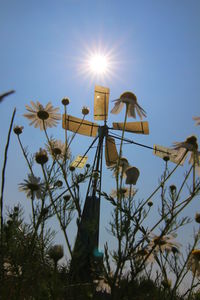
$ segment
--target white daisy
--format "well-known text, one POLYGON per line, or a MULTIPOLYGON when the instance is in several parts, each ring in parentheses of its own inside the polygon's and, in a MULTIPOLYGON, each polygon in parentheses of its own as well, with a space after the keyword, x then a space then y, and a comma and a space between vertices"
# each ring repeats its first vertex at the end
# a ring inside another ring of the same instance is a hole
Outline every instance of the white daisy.
MULTIPOLYGON (((130 188, 124 187, 123 187, 119 190, 119 194, 123 196, 121 197, 128 198, 130 195, 131 199, 135 194, 137 192, 133 189, 130 190, 130 188)), ((117 190, 112 190, 112 193, 111 191, 110 195, 112 198, 116 198, 117 196, 117 190)))
POLYGON ((200 125, 200 117, 193 117, 193 120, 197 121, 196 122, 196 126, 200 125))
POLYGON ((174 240, 176 236, 175 234, 165 235, 161 237, 152 233, 151 236, 151 240, 148 246, 149 250, 150 249, 154 248, 154 252, 165 251, 165 250, 169 252, 176 252, 180 251, 178 250, 181 245, 174 240))
POLYGON ((66 148, 68 147, 68 146, 60 140, 50 139, 50 145, 48 144, 46 144, 46 147, 48 151, 52 156, 53 158, 64 159, 66 157, 68 160, 70 157, 70 150, 66 148))
POLYGON ((111 289, 109 285, 105 280, 106 279, 102 278, 98 280, 95 280, 94 284, 95 283, 97 284, 96 289, 97 292, 106 292, 107 294, 111 294, 111 289))
POLYGON ((112 165, 109 167, 108 168, 113 171, 115 177, 117 174, 117 165, 118 167, 118 174, 123 176, 124 178, 125 176, 125 172, 129 166, 129 162, 128 161, 125 157, 121 157, 119 161, 119 165, 117 161, 112 165))
POLYGON ((114 108, 111 111, 111 113, 116 114, 118 114, 122 109, 124 105, 124 102, 127 106, 128 104, 128 117, 131 117, 136 118, 136 111, 141 120, 142 120, 143 117, 146 117, 146 113, 142 107, 138 104, 137 99, 137 98, 134 93, 130 92, 126 92, 122 94, 119 99, 114 100, 115 104, 114 108))
POLYGON ((191 252, 188 262, 188 266, 187 264, 188 269, 192 271, 192 273, 196 275, 196 276, 200 276, 200 251, 199 249, 195 249, 191 252))
POLYGON ((195 164, 200 175, 200 168, 199 170, 200 162, 200 152, 198 152, 198 145, 196 136, 190 136, 183 142, 175 142, 174 145, 174 149, 178 150, 177 161, 181 159, 186 153, 186 151, 190 152, 191 155, 190 156, 189 163, 194 164, 195 164))
POLYGON ((30 112, 26 114, 23 115, 30 120, 31 120, 31 123, 28 125, 34 125, 35 128, 40 128, 40 130, 44 130, 43 121, 45 124, 46 128, 56 126, 58 122, 61 118, 61 116, 58 112, 59 108, 53 108, 53 107, 50 101, 45 107, 37 101, 35 104, 32 100, 31 103, 32 107, 26 105, 26 109, 30 112))
POLYGON ((185 141, 181 142, 175 142, 173 143, 175 151, 176 150, 181 150, 179 149, 183 148, 189 151, 196 151, 198 148, 197 140, 196 136, 189 136, 185 141))
POLYGON ((41 199, 43 194, 44 188, 44 183, 40 182, 41 179, 38 177, 33 176, 35 175, 29 174, 28 176, 28 180, 25 179, 24 182, 19 184, 19 190, 25 192, 27 197, 29 198, 33 198, 34 200, 35 196, 37 199, 41 199))

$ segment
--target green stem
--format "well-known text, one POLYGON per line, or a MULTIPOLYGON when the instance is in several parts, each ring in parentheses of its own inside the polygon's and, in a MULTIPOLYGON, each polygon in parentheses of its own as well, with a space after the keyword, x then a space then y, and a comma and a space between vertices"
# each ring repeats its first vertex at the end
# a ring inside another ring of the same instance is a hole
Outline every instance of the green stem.
POLYGON ((12 116, 8 133, 7 140, 4 153, 4 159, 2 171, 1 191, 0 200, 0 236, 1 234, 0 241, 0 247, 2 251, 1 250, 0 261, 0 280, 2 280, 1 282, 3 283, 4 274, 3 265, 4 261, 4 257, 3 252, 4 254, 3 247, 3 212, 4 196, 5 178, 5 173, 6 169, 8 150, 10 141, 12 126, 13 128, 14 117, 15 119, 16 107, 13 112, 12 116))
POLYGON ((29 168, 32 175, 34 175, 33 172, 32 167, 29 161, 26 153, 23 146, 20 138, 18 134, 17 136, 18 140, 22 151, 24 156, 29 168))
POLYGON ((190 300, 192 293, 193 286, 196 273, 196 272, 197 271, 195 267, 195 271, 193 275, 191 284, 190 291, 188 296, 188 300, 190 300))
POLYGON ((42 166, 41 164, 43 173, 47 188, 49 194, 50 200, 55 212, 61 228, 63 232, 68 248, 71 256, 72 258, 72 253, 71 246, 69 242, 69 240, 66 232, 65 225, 64 227, 60 216, 58 212, 55 204, 54 203, 52 194, 50 189, 49 186, 46 173, 43 164, 42 166))
POLYGON ((32 191, 31 200, 32 212, 33 222, 34 230, 36 228, 35 217, 34 201, 33 193, 32 191))

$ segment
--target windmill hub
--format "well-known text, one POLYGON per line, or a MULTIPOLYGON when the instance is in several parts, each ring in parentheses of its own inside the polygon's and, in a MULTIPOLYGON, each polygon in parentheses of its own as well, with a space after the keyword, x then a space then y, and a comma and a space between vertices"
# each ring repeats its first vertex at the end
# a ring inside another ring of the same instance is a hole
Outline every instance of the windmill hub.
POLYGON ((99 138, 103 138, 108 135, 108 126, 106 125, 102 125, 104 126, 99 126, 98 130, 98 134, 99 138))

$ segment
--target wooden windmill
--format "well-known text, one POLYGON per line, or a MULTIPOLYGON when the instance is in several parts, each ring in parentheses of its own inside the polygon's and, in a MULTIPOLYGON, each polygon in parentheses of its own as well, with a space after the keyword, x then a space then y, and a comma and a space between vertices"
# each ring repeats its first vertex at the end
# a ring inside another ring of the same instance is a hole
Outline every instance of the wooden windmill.
POLYGON ((78 226, 78 231, 73 253, 71 265, 72 281, 88 282, 88 281, 92 280, 93 272, 98 272, 98 263, 102 258, 98 250, 99 234, 100 203, 101 195, 102 172, 103 158, 103 150, 105 147, 105 157, 106 165, 109 167, 117 163, 118 159, 118 154, 114 138, 110 130, 121 130, 125 129, 126 132, 130 132, 138 134, 149 134, 148 122, 130 122, 126 123, 124 128, 124 123, 113 123, 111 128, 107 126, 109 99, 109 88, 99 86, 95 86, 94 101, 94 121, 102 121, 105 123, 101 126, 96 123, 74 117, 70 115, 63 114, 63 128, 79 134, 94 138, 93 141, 83 156, 85 156, 95 143, 97 142, 97 147, 93 163, 92 169, 94 176, 91 176, 88 186, 86 197, 81 220, 78 226))

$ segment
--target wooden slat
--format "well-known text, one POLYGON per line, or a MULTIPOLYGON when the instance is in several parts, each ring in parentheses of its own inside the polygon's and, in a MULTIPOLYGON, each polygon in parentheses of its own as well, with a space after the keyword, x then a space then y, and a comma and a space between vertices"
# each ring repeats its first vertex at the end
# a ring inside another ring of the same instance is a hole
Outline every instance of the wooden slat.
POLYGON ((109 166, 111 166, 117 162, 118 158, 118 154, 116 146, 115 141, 114 139, 108 136, 107 138, 106 136, 105 153, 106 165, 109 166))
POLYGON ((84 156, 78 155, 74 161, 69 165, 72 166, 76 168, 80 168, 80 169, 84 167, 87 161, 88 157, 86 156, 84 156))
POLYGON ((65 114, 63 114, 62 119, 62 126, 63 128, 71 131, 76 133, 88 136, 96 137, 97 133, 99 127, 98 124, 88 121, 77 118, 70 115, 66 115, 66 120, 65 118, 65 114))
MULTIPOLYGON (((145 122, 130 122, 126 123, 125 128, 126 131, 138 134, 143 134, 148 135, 149 133, 149 126, 147 121, 143 121, 145 122)), ((123 130, 124 124, 125 123, 115 123, 114 121, 113 125, 113 129, 119 130, 123 130)))
POLYGON ((107 120, 108 114, 109 95, 110 91, 109 88, 104 87, 95 85, 94 102, 94 120, 107 120))

